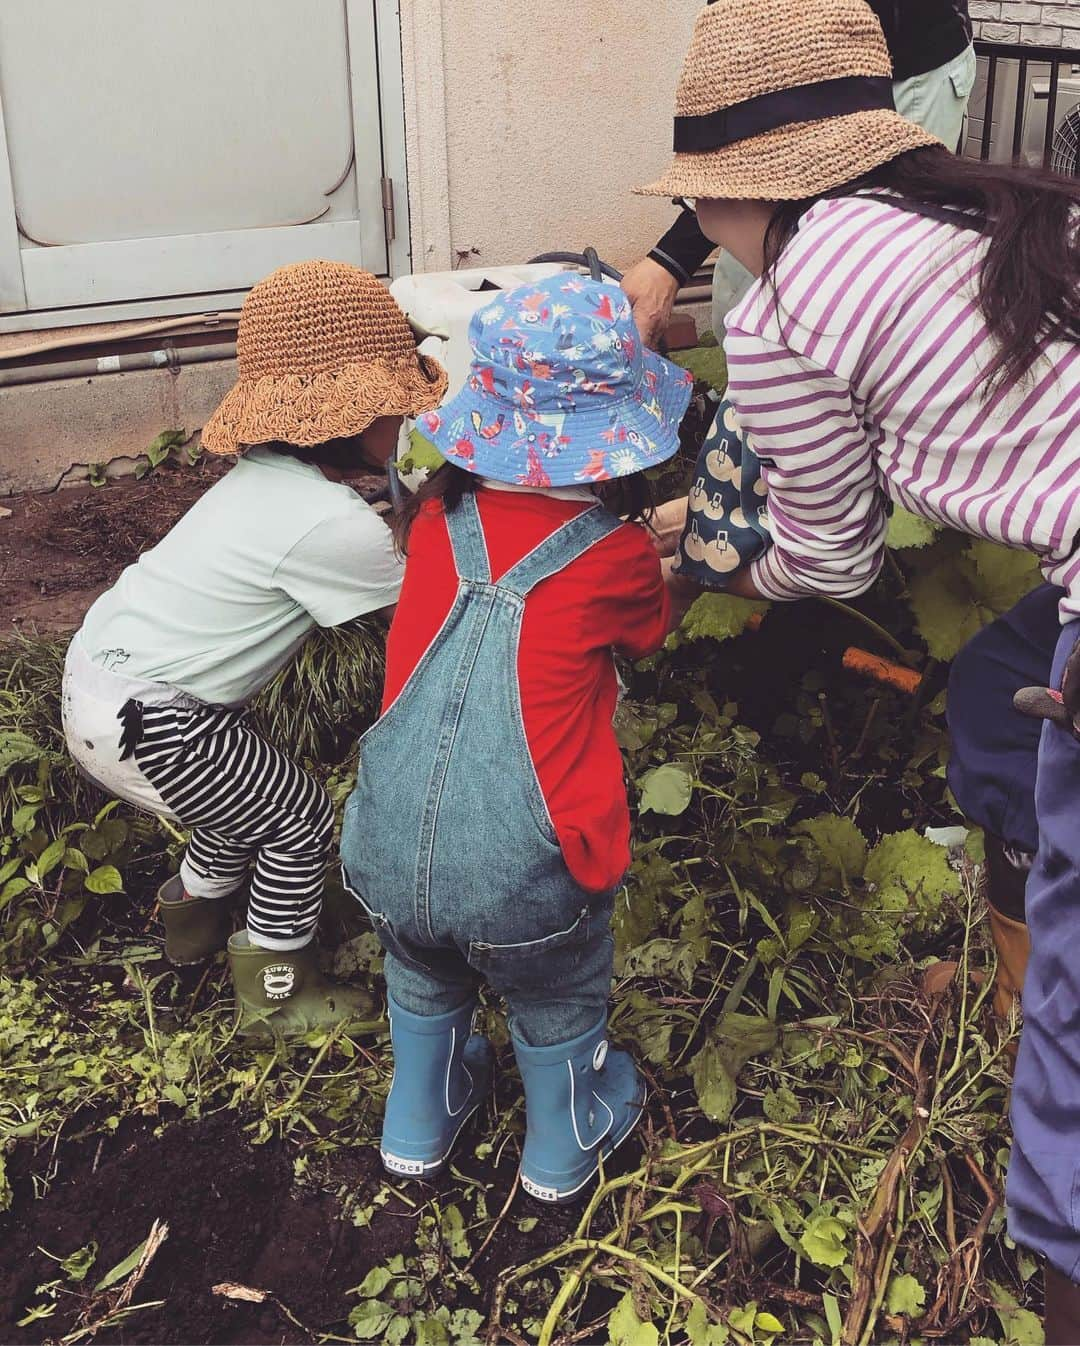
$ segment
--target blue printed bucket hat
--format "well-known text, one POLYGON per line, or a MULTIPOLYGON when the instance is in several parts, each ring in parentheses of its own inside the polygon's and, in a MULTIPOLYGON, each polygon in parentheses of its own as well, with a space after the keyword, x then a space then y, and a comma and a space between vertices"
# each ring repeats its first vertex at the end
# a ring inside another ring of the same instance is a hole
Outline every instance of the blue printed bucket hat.
POLYGON ((679 447, 678 428, 691 398, 692 375, 642 347, 627 298, 619 288, 566 272, 502 294, 474 315, 468 332, 473 358, 467 384, 440 409, 420 416, 417 426, 447 460, 481 476, 506 483, 542 487, 598 482, 631 474, 662 463, 674 455, 679 447))

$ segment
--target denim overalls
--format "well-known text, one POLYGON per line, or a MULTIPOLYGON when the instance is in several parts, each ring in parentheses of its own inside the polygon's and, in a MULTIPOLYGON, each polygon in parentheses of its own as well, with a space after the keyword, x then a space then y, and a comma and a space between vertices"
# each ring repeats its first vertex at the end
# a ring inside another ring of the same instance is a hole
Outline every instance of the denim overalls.
POLYGON ((538 584, 562 570, 621 524, 614 515, 597 505, 567 522, 493 583, 475 495, 469 492, 446 516, 460 586, 449 616, 396 700, 361 740, 358 782, 346 805, 341 848, 345 884, 365 908, 386 950, 385 977, 392 1000, 415 1015, 442 1015, 470 1000, 481 977, 507 999, 518 1034, 537 1047, 564 1042, 590 1029, 606 1014, 614 947, 609 928, 614 894, 591 895, 577 884, 566 867, 525 739, 517 671, 519 640, 526 596, 538 584))

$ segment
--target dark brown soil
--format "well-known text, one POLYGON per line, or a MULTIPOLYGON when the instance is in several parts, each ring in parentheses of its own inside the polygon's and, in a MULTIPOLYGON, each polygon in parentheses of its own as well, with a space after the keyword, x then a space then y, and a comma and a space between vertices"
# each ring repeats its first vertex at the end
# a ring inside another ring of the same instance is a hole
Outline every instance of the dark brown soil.
POLYGON ((118 577, 122 569, 159 540, 189 508, 228 468, 229 460, 207 458, 190 467, 164 467, 140 482, 132 478, 115 479, 100 487, 81 486, 6 498, 1 503, 13 513, 0 518, 0 611, 5 630, 52 632, 76 629, 91 602, 118 577))
MULTIPOLYGON (((192 466, 163 466, 143 480, 116 478, 101 487, 82 486, 4 498, 0 504, 11 515, 0 514, 0 636, 11 631, 50 633, 76 630, 91 602, 117 579, 121 571, 162 538, 199 497, 227 471, 232 460, 205 456, 192 466)), ((375 494, 385 483, 383 477, 359 477, 354 484, 366 497, 375 494)))
MULTIPOLYGON (((315 1181, 294 1182, 293 1153, 285 1144, 248 1145, 235 1114, 220 1114, 199 1124, 173 1124, 156 1135, 149 1124, 106 1141, 99 1153, 96 1138, 60 1146, 56 1174, 45 1196, 36 1201, 20 1151, 14 1210, 0 1220, 0 1342, 56 1342, 80 1324, 97 1322, 109 1308, 108 1295, 93 1296, 93 1285, 144 1241, 156 1219, 169 1228, 134 1295, 133 1303, 149 1305, 93 1336, 99 1344, 274 1343, 286 1346, 313 1341, 326 1331, 350 1335, 346 1317, 358 1301, 353 1291, 369 1270, 413 1249, 425 1188, 413 1187, 417 1211, 391 1199, 364 1229, 341 1217, 341 1196, 352 1195, 362 1207, 382 1185, 377 1149, 366 1147, 336 1151, 315 1181), (85 1283, 61 1295, 56 1313, 20 1328, 16 1326, 30 1307, 48 1298, 35 1289, 62 1276, 57 1263, 94 1241, 98 1254, 85 1283), (227 1283, 267 1294, 261 1304, 213 1290, 227 1283)), ((565 1238, 580 1212, 571 1207, 545 1211, 519 1194, 520 1213, 542 1217, 527 1234, 507 1219, 474 1270, 489 1291, 498 1272, 565 1238)), ((500 1209, 508 1191, 489 1192, 489 1207, 500 1209)), ((49 1170, 48 1156, 39 1156, 31 1171, 49 1170)))

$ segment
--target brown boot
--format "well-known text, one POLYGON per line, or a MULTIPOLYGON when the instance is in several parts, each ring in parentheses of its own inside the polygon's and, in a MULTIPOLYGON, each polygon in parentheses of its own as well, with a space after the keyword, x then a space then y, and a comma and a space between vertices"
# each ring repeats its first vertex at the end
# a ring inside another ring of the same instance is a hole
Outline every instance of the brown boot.
POLYGON ((1070 1280, 1055 1268, 1047 1264, 1045 1274, 1045 1346, 1080 1346, 1080 1286, 1070 1280))
POLYGON ((1030 939, 1026 923, 1015 920, 1003 914, 991 905, 989 909, 990 927, 998 959, 993 1000, 995 1014, 1003 1020, 1009 1019, 1015 1003, 1020 999, 1030 952, 1030 939))
POLYGON ((1008 1020, 1021 993, 1030 952, 1030 941, 1025 920, 1025 893, 1031 858, 1010 850, 1001 839, 990 833, 984 833, 985 857, 984 880, 992 935, 998 959, 993 998, 995 1012, 1002 1020, 1008 1020))

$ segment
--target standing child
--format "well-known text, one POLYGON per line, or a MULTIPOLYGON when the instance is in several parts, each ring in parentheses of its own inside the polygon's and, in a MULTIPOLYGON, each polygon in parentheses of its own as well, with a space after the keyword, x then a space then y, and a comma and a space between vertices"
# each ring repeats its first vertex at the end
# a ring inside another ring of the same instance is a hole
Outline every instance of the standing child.
MULTIPOLYGON (((420 419, 419 427, 450 460, 413 499, 398 528, 409 549, 405 580, 389 643, 383 718, 361 740, 359 778, 346 810, 342 841, 345 880, 370 915, 384 945, 395 1069, 382 1136, 382 1161, 391 1172, 429 1177, 445 1165, 457 1135, 486 1093, 491 1045, 469 1030, 482 980, 509 1002, 511 1038, 527 1095, 522 1185, 544 1201, 566 1201, 583 1187, 641 1117, 645 1089, 628 1054, 608 1050, 606 1009, 613 968, 612 901, 630 863, 629 816, 620 755, 611 723, 617 694, 613 649, 640 658, 661 646, 667 627, 666 599, 656 555, 643 528, 623 523, 597 500, 597 483, 636 474, 673 456, 690 394, 690 375, 641 348, 626 297, 607 285, 562 275, 500 297, 472 319, 472 377, 448 407, 420 419)), ((637 476, 637 511, 648 494, 637 476)))
POLYGON ((203 444, 211 453, 243 453, 236 466, 94 604, 71 644, 64 673, 63 714, 67 745, 77 765, 106 791, 192 830, 180 872, 159 891, 168 957, 175 963, 196 963, 227 945, 242 1031, 301 1031, 346 1020, 360 1007, 355 995, 320 975, 312 945, 334 829, 331 802, 319 784, 253 728, 244 709, 312 631, 393 607, 402 573, 388 528, 345 481, 352 474, 381 468, 394 450, 401 419, 437 406, 447 380, 438 364, 418 356, 405 318, 380 281, 351 265, 314 261, 281 268, 254 288, 243 305, 237 341, 240 378, 204 430, 203 444), (246 930, 232 936, 228 897, 245 883, 252 865, 246 930))

